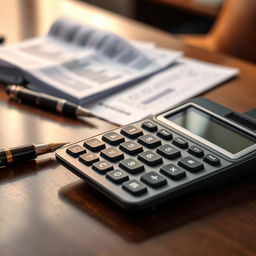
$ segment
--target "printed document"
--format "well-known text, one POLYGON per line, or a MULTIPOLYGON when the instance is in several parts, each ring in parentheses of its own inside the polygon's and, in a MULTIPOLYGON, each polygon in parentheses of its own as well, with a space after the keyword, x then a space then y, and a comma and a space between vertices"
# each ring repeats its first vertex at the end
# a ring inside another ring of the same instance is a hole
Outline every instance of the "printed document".
POLYGON ((152 114, 158 113, 173 107, 181 102, 206 91, 214 87, 238 74, 238 69, 212 64, 205 62, 187 58, 181 58, 174 64, 170 68, 147 79, 110 97, 108 97, 88 107, 95 115, 117 124, 122 125, 136 121, 152 114))

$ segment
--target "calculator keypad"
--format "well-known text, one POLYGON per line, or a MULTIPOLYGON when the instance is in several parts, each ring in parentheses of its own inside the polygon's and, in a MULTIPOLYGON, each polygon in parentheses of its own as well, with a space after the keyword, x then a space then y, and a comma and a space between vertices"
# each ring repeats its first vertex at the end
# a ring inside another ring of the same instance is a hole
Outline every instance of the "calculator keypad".
POLYGON ((157 133, 158 136, 166 140, 171 140, 172 138, 172 133, 166 129, 160 129, 157 133))
POLYGON ((157 148, 157 153, 158 153, 163 156, 169 159, 173 159, 179 157, 181 154, 181 152, 177 149, 171 145, 166 144, 164 145, 163 145, 157 148))
POLYGON ((154 188, 157 188, 163 186, 167 184, 167 180, 161 175, 156 172, 152 172, 154 171, 150 172, 149 172, 143 175, 142 174, 141 181, 154 188))
POLYGON ((184 139, 180 137, 177 137, 173 139, 173 144, 181 148, 183 148, 183 149, 188 147, 188 142, 184 139))
POLYGON ((86 154, 80 155, 79 160, 80 161, 85 164, 88 165, 90 165, 94 163, 95 162, 99 161, 99 159, 98 155, 97 155, 93 153, 84 153, 86 154))
POLYGON ((119 148, 123 151, 131 155, 134 155, 139 153, 143 151, 143 147, 137 143, 133 141, 129 141, 121 143, 119 148))
POLYGON ((160 171, 161 173, 170 178, 174 180, 177 180, 182 178, 186 176, 186 172, 181 168, 176 166, 173 164, 168 164, 164 166, 163 166, 160 171))
POLYGON ((151 132, 153 132, 157 130, 157 125, 154 123, 150 121, 146 121, 142 123, 142 128, 143 128, 151 132))
POLYGON ((69 162, 74 166, 86 174, 91 175, 96 182, 102 184, 101 188, 109 190, 118 197, 130 196, 138 200, 147 198, 162 192, 176 188, 202 176, 214 171, 228 163, 214 155, 213 153, 193 143, 172 131, 154 123, 152 120, 145 120, 134 124, 119 128, 113 131, 105 133, 67 147, 65 154, 70 156, 69 162), (76 167, 80 162, 82 166, 76 167))
POLYGON ((136 127, 131 125, 132 126, 123 127, 125 128, 121 129, 121 133, 130 138, 136 138, 142 135, 143 133, 144 132, 140 129, 136 127))
POLYGON ((66 152, 70 155, 74 157, 77 157, 82 154, 86 153, 86 149, 83 147, 79 145, 75 144, 76 145, 73 145, 67 148, 66 152))
POLYGON ((102 137, 103 140, 112 145, 117 145, 124 141, 125 140, 123 136, 115 132, 111 132, 106 134, 102 137))
POLYGON ((127 173, 119 169, 117 169, 112 171, 111 171, 107 173, 106 177, 113 182, 117 184, 120 184, 129 179, 129 177, 127 173))
POLYGON ((136 180, 130 180, 132 181, 128 181, 124 183, 122 187, 123 187, 123 189, 132 194, 137 196, 143 194, 147 192, 147 187, 140 182, 136 180))
POLYGON ((144 165, 140 163, 140 162, 135 159, 131 158, 127 158, 129 159, 122 160, 119 164, 120 167, 125 170, 129 172, 135 174, 133 173, 137 173, 140 172, 144 170, 144 165))
POLYGON ((189 147, 188 152, 197 157, 202 157, 204 154, 204 152, 200 147, 193 145, 189 147))
POLYGON ((124 156, 122 152, 116 148, 112 147, 108 147, 110 148, 107 148, 101 151, 100 155, 109 161, 114 162, 118 161, 124 158, 124 156))
POLYGON ((204 161, 208 163, 213 166, 217 166, 220 165, 220 159, 212 154, 208 154, 204 159, 204 161))
POLYGON ((106 147, 104 143, 100 140, 95 138, 88 140, 84 142, 84 146, 92 151, 100 151, 100 150, 105 148, 106 147))
POLYGON ((108 162, 104 160, 96 162, 92 165, 92 168, 100 173, 105 173, 113 169, 113 166, 108 162))
POLYGON ((153 135, 147 134, 146 135, 140 136, 138 140, 139 143, 149 148, 153 148, 158 146, 161 145, 161 141, 153 135))
POLYGON ((192 172, 196 172, 202 170, 204 167, 204 165, 200 162, 189 156, 187 157, 185 157, 179 160, 178 164, 187 170, 192 172))
POLYGON ((162 159, 158 154, 151 151, 146 151, 144 152, 143 152, 138 155, 138 159, 147 164, 151 166, 152 166, 162 163, 162 159))

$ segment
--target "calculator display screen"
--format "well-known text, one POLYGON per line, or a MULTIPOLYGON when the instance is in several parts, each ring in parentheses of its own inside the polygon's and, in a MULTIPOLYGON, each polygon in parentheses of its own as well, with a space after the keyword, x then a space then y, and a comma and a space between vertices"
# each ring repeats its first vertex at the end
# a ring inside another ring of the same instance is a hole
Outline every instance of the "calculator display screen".
POLYGON ((255 145, 256 141, 253 137, 248 136, 241 131, 235 128, 230 126, 222 121, 194 107, 190 107, 178 113, 167 117, 166 118, 189 131, 230 152, 233 154, 235 154, 250 146, 255 145))

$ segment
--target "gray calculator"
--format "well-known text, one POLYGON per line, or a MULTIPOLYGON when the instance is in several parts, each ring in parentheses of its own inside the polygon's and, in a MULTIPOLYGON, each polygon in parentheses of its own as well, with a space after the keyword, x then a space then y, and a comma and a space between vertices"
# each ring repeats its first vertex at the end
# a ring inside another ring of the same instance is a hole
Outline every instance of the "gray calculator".
POLYGON ((231 180, 246 173, 256 166, 256 120, 248 116, 237 113, 204 98, 196 98, 182 104, 178 107, 119 128, 70 144, 56 152, 56 158, 66 167, 75 174, 90 184, 123 208, 132 209, 145 209, 190 192, 231 180))

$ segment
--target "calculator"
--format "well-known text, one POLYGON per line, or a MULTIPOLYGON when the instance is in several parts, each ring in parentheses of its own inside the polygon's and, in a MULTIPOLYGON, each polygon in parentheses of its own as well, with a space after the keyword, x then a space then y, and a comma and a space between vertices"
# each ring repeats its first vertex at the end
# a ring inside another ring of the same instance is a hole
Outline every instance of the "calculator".
POLYGON ((145 209, 167 201, 190 192, 228 181, 245 173, 256 166, 256 119, 235 112, 204 98, 194 98, 175 108, 90 138, 86 138, 62 148, 56 152, 57 160, 75 174, 90 184, 123 208, 130 209, 145 209))

